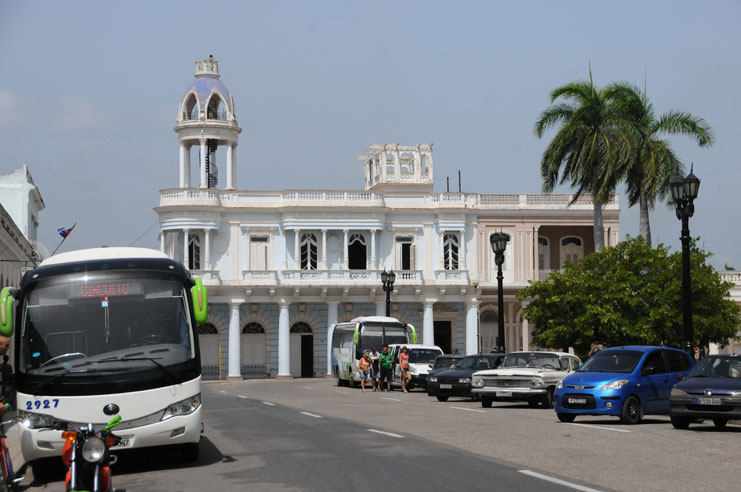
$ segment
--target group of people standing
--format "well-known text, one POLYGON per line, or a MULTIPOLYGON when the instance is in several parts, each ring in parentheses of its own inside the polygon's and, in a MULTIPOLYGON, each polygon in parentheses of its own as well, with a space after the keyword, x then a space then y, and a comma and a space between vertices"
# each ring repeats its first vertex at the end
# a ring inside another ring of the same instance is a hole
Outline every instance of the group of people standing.
MULTIPOLYGON (((386 386, 385 389, 390 393, 394 362, 392 353, 389 351, 388 346, 384 346, 380 354, 374 346, 370 352, 364 352, 358 363, 358 368, 361 380, 361 387, 363 392, 365 392, 366 379, 370 378, 372 386, 372 391, 383 391, 383 382, 386 386)), ((407 382, 411 380, 411 375, 409 372, 409 355, 407 347, 402 347, 399 357, 399 361, 401 372, 402 391, 407 392, 407 382)))

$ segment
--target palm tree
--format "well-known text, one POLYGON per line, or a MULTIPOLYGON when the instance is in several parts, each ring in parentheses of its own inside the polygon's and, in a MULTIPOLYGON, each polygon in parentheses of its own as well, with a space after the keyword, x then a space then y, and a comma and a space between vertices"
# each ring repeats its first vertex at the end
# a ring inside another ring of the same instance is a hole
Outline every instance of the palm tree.
POLYGON ((631 129, 633 140, 633 152, 626 164, 626 181, 629 204, 632 208, 638 202, 640 217, 639 234, 643 237, 647 244, 651 245, 649 210, 653 209, 657 200, 664 201, 670 196, 670 183, 676 176, 684 174, 683 166, 673 151, 669 142, 660 137, 667 134, 683 134, 695 138, 700 147, 712 145, 714 138, 711 128, 704 119, 682 111, 674 110, 656 117, 653 105, 648 100, 645 92, 630 84, 622 82, 612 84, 605 88, 606 97, 615 102, 621 113, 619 118, 631 129))
POLYGON ((559 124, 556 134, 543 153, 541 164, 541 173, 543 180, 543 192, 551 193, 556 185, 570 181, 570 186, 577 189, 571 204, 575 202, 582 193, 591 193, 594 205, 594 243, 596 252, 604 248, 604 238, 602 214, 602 203, 607 202, 624 173, 624 164, 631 153, 632 141, 626 127, 621 121, 621 116, 624 112, 615 107, 616 103, 605 92, 594 86, 590 67, 589 81, 572 82, 557 88, 550 93, 551 105, 543 111, 535 124, 534 130, 537 137, 541 138, 548 129, 559 124))

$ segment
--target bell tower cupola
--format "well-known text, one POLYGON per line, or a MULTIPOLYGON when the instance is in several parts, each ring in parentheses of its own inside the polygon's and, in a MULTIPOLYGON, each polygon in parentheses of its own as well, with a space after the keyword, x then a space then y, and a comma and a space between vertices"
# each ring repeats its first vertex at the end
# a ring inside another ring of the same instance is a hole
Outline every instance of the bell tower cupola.
POLYGON ((238 124, 233 97, 220 79, 218 60, 211 56, 196 61, 195 78, 187 88, 181 100, 174 130, 178 136, 180 152, 179 188, 212 188, 235 189, 237 185, 237 154, 238 136, 242 130, 238 124), (191 154, 196 158, 198 173, 197 183, 191 183, 191 154), (220 177, 218 165, 223 169, 220 177))

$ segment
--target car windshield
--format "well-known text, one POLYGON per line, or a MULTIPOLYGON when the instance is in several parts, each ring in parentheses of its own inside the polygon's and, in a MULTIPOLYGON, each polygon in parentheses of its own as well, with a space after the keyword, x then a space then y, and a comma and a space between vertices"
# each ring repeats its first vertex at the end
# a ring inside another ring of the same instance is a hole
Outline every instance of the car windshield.
POLYGON ((455 365, 462 360, 462 357, 449 357, 437 357, 435 360, 434 367, 435 369, 444 368, 451 368, 455 366, 455 365))
POLYGON ((433 349, 411 349, 410 352, 409 363, 430 363, 434 362, 435 358, 443 353, 439 350, 433 349))
POLYGON ((578 372, 600 372, 629 373, 633 372, 644 354, 644 352, 631 350, 603 350, 591 356, 578 370, 578 372))
POLYGON ((711 355, 702 359, 689 376, 696 377, 709 377, 732 378, 741 378, 741 356, 717 355, 711 355))
POLYGON ((50 375, 85 373, 80 369, 90 367, 111 372, 150 369, 154 363, 163 366, 178 364, 195 358, 186 292, 183 284, 173 279, 159 277, 155 274, 108 271, 104 273, 70 274, 40 280, 24 297, 21 330, 19 371, 31 374, 50 375))
POLYGON ((463 369, 484 370, 493 368, 491 360, 485 357, 479 356, 470 356, 466 357, 456 365, 456 368, 463 369))
POLYGON ((502 365, 505 368, 522 368, 559 369, 560 365, 559 357, 554 354, 532 353, 513 353, 507 355, 502 365))

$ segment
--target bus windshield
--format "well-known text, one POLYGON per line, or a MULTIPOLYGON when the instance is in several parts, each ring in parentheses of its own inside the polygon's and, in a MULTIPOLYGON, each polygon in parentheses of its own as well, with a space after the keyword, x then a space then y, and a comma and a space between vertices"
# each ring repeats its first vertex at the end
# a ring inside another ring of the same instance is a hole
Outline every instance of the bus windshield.
POLYGON ((21 331, 19 372, 37 376, 81 375, 96 371, 112 374, 144 370, 161 370, 172 374, 166 367, 192 360, 196 355, 185 287, 183 283, 168 275, 151 272, 113 271, 97 271, 42 278, 24 295, 21 331))
POLYGON ((409 335, 406 328, 402 326, 377 326, 364 324, 361 330, 360 341, 359 347, 361 352, 369 351, 374 347, 380 351, 384 345, 410 343, 409 335))

